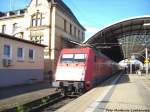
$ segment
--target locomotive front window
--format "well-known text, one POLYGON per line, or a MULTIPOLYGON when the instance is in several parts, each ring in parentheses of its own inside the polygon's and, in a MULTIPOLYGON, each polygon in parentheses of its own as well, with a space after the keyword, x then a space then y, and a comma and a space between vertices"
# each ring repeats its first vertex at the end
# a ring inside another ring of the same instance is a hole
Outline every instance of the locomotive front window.
POLYGON ((72 63, 73 61, 73 59, 74 55, 72 54, 63 54, 61 58, 61 63, 72 63))
POLYGON ((85 62, 86 58, 86 54, 75 54, 74 57, 74 62, 85 62))
POLYGON ((85 62, 86 58, 86 54, 63 54, 61 58, 61 63, 68 63, 81 62, 85 62))

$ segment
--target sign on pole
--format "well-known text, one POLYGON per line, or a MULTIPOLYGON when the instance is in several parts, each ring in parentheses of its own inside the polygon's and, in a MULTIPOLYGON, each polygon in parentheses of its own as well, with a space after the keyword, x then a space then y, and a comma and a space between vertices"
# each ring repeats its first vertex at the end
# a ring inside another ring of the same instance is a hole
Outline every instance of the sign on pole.
POLYGON ((145 58, 144 64, 145 63, 149 63, 149 58, 145 58))

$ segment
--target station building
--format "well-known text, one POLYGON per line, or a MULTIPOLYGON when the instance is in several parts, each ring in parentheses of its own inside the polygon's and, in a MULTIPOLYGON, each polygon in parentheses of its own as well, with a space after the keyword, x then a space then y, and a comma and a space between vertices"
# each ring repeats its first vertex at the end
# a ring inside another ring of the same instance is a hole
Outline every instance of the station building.
POLYGON ((45 45, 37 44, 39 43, 34 43, 30 41, 18 38, 8 35, 0 33, 0 87, 3 87, 16 85, 25 84, 31 82, 38 82, 43 81, 43 80, 44 74, 43 76, 44 70, 44 47, 46 47, 45 45))
POLYGON ((44 50, 45 67, 45 73, 46 73, 51 70, 55 72, 56 63, 61 49, 65 47, 73 47, 74 45, 72 41, 76 42, 81 43, 84 41, 85 35, 85 29, 79 22, 75 16, 66 4, 61 0, 31 0, 31 1, 28 6, 24 9, 12 11, 4 12, 0 12, 0 32, 2 33, 11 35, 20 38, 33 41, 33 42, 43 44, 47 46, 44 50))

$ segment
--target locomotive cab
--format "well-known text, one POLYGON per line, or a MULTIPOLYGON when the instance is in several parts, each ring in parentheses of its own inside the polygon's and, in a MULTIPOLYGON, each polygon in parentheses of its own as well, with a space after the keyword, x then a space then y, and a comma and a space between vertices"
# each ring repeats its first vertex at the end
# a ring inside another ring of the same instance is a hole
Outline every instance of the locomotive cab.
POLYGON ((55 79, 58 84, 57 84, 59 89, 63 89, 61 90, 65 92, 64 93, 74 94, 83 92, 84 90, 84 83, 85 73, 87 57, 87 54, 82 52, 78 53, 80 52, 73 52, 75 51, 70 52, 66 51, 62 51, 62 52, 59 59, 57 66, 56 72, 55 75, 55 79))

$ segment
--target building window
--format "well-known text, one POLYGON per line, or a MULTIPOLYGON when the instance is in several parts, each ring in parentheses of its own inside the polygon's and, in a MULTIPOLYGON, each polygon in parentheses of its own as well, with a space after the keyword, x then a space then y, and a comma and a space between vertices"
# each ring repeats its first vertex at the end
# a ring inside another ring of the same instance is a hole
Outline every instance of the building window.
POLYGON ((72 24, 70 24, 70 33, 72 36, 72 24))
POLYGON ((41 25, 44 25, 45 19, 44 21, 45 17, 41 14, 41 25))
POLYGON ((38 4, 38 0, 36 0, 36 7, 38 4))
POLYGON ((76 27, 74 27, 74 35, 76 38, 76 27))
POLYGON ((42 20, 43 18, 41 13, 38 12, 32 16, 31 25, 31 26, 35 27, 36 26, 41 26, 42 24, 42 20))
POLYGON ((78 30, 78 36, 80 40, 80 30, 78 30))
POLYGON ((17 23, 14 23, 13 26, 13 31, 14 33, 17 29, 17 23))
POLYGON ((37 26, 40 26, 41 24, 42 18, 41 14, 37 14, 37 26))
POLYGON ((67 31, 66 28, 66 23, 67 23, 65 19, 64 20, 64 31, 66 32, 67 31))
POLYGON ((36 26, 36 16, 34 16, 36 15, 32 16, 32 25, 33 27, 36 26))
POLYGON ((11 58, 11 49, 10 45, 4 45, 3 54, 4 58, 11 58))
POLYGON ((82 41, 84 41, 84 33, 82 31, 82 41))
POLYGON ((36 43, 40 43, 40 44, 44 41, 42 36, 33 36, 31 37, 31 41, 32 41, 36 43))
POLYGON ((2 25, 2 33, 5 33, 6 31, 6 25, 2 25))
POLYGON ((23 60, 24 58, 24 54, 23 50, 25 49, 21 48, 18 48, 17 51, 17 57, 19 60, 23 60))
POLYGON ((34 50, 33 49, 29 49, 29 59, 32 61, 34 61, 34 50))
POLYGON ((36 0, 35 5, 37 6, 41 5, 41 0, 36 0))

